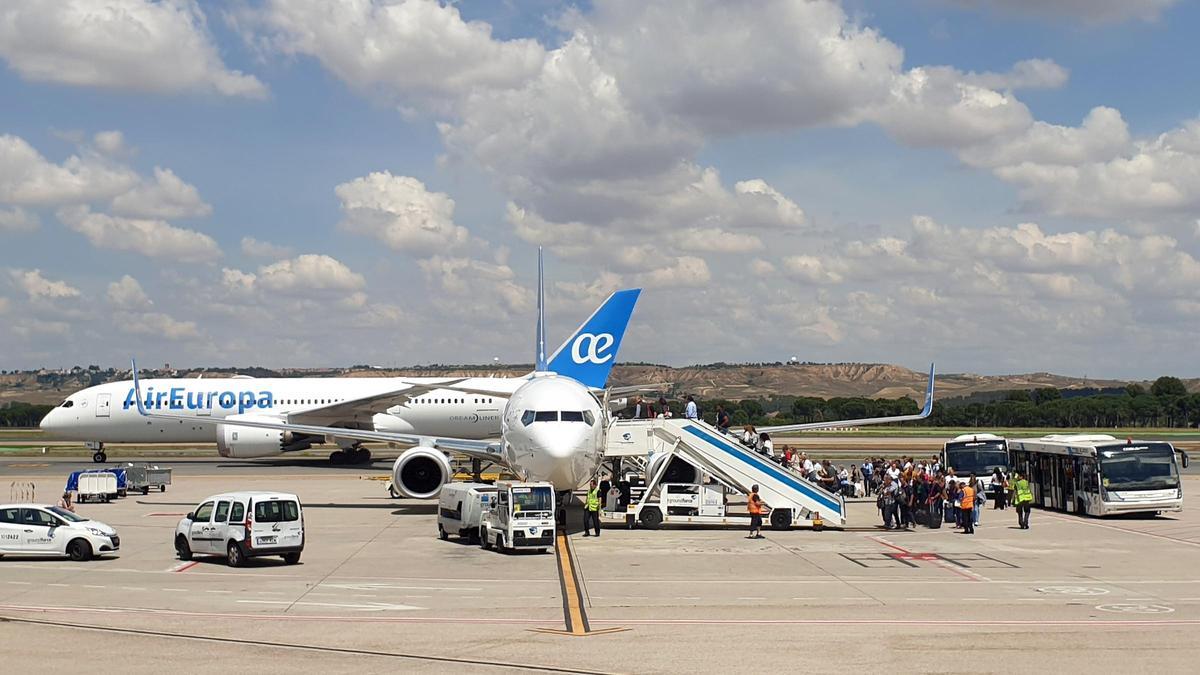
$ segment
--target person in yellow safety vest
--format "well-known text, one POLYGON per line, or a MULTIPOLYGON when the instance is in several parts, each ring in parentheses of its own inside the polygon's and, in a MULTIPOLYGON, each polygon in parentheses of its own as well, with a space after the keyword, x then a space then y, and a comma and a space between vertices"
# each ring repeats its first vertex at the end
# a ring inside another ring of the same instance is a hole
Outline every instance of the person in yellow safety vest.
POLYGON ((976 478, 974 474, 971 474, 968 481, 961 489, 962 492, 961 505, 963 525, 963 534, 974 534, 974 515, 976 488, 976 478))
POLYGON ((1014 499, 1020 529, 1029 529, 1029 519, 1033 497, 1032 491, 1028 480, 1019 473, 1016 473, 1013 483, 1014 499))
POLYGON ((595 536, 600 537, 600 521, 599 517, 600 505, 600 498, 596 480, 592 479, 589 484, 589 488, 586 498, 584 518, 584 537, 591 536, 589 532, 589 527, 594 523, 595 536))
POLYGON ((756 484, 752 486, 752 491, 748 498, 747 507, 751 517, 750 532, 747 538, 761 538, 762 516, 767 507, 759 495, 759 486, 756 484))

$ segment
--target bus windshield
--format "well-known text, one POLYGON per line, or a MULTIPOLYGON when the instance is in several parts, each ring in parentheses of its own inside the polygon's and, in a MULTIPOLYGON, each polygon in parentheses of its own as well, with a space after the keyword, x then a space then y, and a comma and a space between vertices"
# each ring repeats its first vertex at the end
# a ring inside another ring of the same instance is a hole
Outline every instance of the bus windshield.
POLYGON ((1100 459, 1102 483, 1108 490, 1153 490, 1174 489, 1179 487, 1179 477, 1172 447, 1165 443, 1151 443, 1132 446, 1114 446, 1096 449, 1100 459))
POLYGON ((948 444, 945 449, 945 462, 946 466, 954 469, 957 475, 962 476, 973 474, 980 476, 992 474, 994 469, 998 467, 1007 472, 1008 468, 1008 453, 1002 440, 992 442, 970 442, 958 444, 948 444))
POLYGON ((551 487, 543 486, 539 487, 512 487, 513 513, 518 517, 526 514, 539 513, 543 514, 553 512, 554 497, 551 487))

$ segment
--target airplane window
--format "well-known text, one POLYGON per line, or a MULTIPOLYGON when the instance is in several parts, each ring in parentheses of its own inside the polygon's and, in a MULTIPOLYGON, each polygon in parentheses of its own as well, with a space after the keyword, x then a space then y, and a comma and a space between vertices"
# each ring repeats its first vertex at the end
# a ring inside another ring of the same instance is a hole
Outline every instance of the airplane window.
POLYGON ((558 411, 537 411, 535 414, 535 422, 541 422, 558 421, 558 411))
POLYGON ((535 416, 535 412, 531 410, 527 410, 522 413, 521 421, 524 426, 527 426, 533 423, 535 416))
POLYGON ((583 412, 579 411, 562 411, 560 414, 561 421, 568 422, 584 422, 583 412))

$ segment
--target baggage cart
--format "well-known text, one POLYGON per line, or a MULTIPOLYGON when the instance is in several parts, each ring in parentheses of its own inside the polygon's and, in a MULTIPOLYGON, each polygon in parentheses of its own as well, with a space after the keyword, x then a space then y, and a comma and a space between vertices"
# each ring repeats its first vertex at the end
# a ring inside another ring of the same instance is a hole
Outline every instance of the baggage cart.
POLYGON ((118 497, 118 484, 117 477, 113 472, 89 470, 90 471, 77 471, 70 474, 66 484, 66 491, 76 492, 76 503, 90 502, 95 501, 108 502, 118 497))
POLYGON ((161 467, 147 463, 129 463, 122 469, 126 475, 126 485, 128 491, 140 491, 143 495, 148 494, 152 488, 157 488, 159 492, 166 492, 166 486, 172 483, 172 469, 168 467, 161 467))

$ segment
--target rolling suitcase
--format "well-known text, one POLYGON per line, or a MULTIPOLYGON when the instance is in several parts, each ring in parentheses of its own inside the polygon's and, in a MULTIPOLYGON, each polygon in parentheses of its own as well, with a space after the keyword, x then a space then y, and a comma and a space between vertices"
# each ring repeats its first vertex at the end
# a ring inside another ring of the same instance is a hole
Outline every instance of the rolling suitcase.
POLYGON ((936 509, 930 509, 927 513, 928 518, 927 519, 928 527, 932 529, 940 528, 942 524, 942 515, 936 509))

